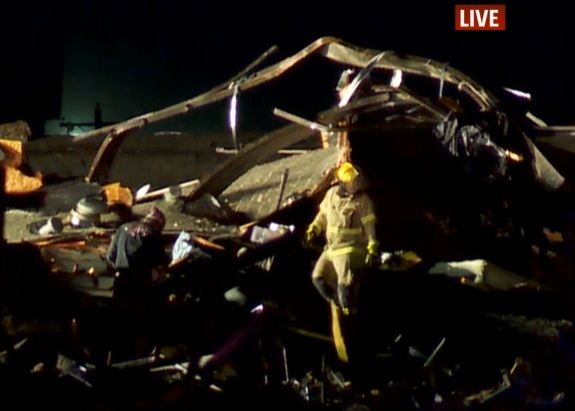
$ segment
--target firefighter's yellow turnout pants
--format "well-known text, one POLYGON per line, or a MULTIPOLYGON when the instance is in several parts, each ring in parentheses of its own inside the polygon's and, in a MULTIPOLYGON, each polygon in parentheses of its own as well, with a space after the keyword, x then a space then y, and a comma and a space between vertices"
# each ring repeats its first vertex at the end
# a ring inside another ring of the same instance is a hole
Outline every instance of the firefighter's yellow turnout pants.
POLYGON ((358 250, 354 252, 345 252, 346 250, 331 250, 327 249, 321 254, 316 264, 312 274, 312 280, 320 295, 329 302, 334 301, 340 308, 348 308, 353 304, 353 300, 356 293, 354 286, 357 283, 354 278, 365 266, 366 253, 358 250))

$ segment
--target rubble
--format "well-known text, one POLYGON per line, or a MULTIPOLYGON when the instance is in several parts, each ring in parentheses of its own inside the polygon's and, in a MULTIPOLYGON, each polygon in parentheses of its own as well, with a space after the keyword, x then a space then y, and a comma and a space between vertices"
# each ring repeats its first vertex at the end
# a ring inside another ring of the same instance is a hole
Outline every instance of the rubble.
POLYGON ((33 192, 39 189, 42 185, 41 176, 28 176, 23 173, 19 170, 11 167, 7 167, 5 171, 6 171, 6 176, 5 191, 8 193, 21 194, 26 193, 33 192))
POLYGON ((44 203, 40 209, 40 213, 44 215, 53 215, 59 213, 67 213, 76 207, 77 203, 83 198, 91 197, 100 195, 102 191, 102 187, 98 184, 88 183, 78 179, 74 179, 44 186, 42 190, 46 193, 44 203))
POLYGON ((136 201, 140 203, 150 201, 156 200, 164 196, 164 198, 171 191, 176 191, 179 200, 184 194, 189 195, 193 189, 199 185, 200 181, 196 179, 191 181, 186 182, 176 185, 144 193, 136 197, 136 201))
POLYGON ((221 197, 227 201, 237 211, 245 214, 253 220, 258 220, 271 214, 278 209, 277 203, 281 193, 282 200, 279 208, 283 207, 284 200, 295 194, 305 192, 321 182, 326 173, 330 171, 337 157, 337 151, 334 147, 323 150, 316 150, 305 153, 284 158, 254 167, 237 179, 221 193, 221 197), (286 169, 290 172, 282 185, 282 181, 286 169))
POLYGON ((85 228, 99 225, 101 221, 101 215, 107 213, 109 209, 104 199, 97 197, 85 197, 80 199, 74 208, 70 211, 70 225, 79 228, 85 228))
POLYGON ((219 200, 210 194, 206 194, 197 200, 183 204, 184 212, 195 217, 206 218, 222 223, 238 221, 237 214, 227 203, 220 203, 219 200))
MULTIPOLYGON (((20 135, 15 135, 8 133, 7 137, 12 139, 0 139, 0 152, 2 156, 0 160, 0 164, 4 169, 5 174, 4 189, 7 194, 20 194, 33 192, 39 189, 43 185, 41 173, 33 173, 30 167, 25 163, 24 156, 24 143, 28 137, 22 139, 20 135)), ((0 125, 0 135, 4 127, 8 125, 0 125)))
POLYGON ((23 144, 21 141, 7 140, 0 140, 0 148, 2 151, 3 158, 1 159, 3 166, 19 168, 23 163, 23 144))
POLYGON ((25 121, 21 120, 16 121, 11 123, 0 124, 0 139, 16 141, 24 143, 27 142, 32 133, 30 127, 25 121))
MULTIPOLYGON (((106 135, 85 178, 38 185, 46 200, 36 211, 8 210, 5 224, 26 220, 27 240, 2 243, 0 282, 0 375, 24 386, 33 377, 74 395, 70 409, 167 409, 235 407, 334 409, 523 409, 562 406, 573 402, 573 282, 570 262, 574 226, 569 218, 573 202, 572 171, 551 161, 552 145, 575 129, 551 127, 455 69, 426 58, 359 48, 334 38, 320 38, 291 57, 255 72, 271 49, 230 80, 188 101, 77 136, 75 142, 106 135), (333 184, 333 167, 347 155, 364 171, 376 204, 382 248, 380 265, 361 273, 363 283, 354 323, 328 307, 316 295, 309 277, 318 250, 302 247, 301 236, 325 190, 333 184), (234 146, 228 160, 203 177, 151 191, 149 184, 138 190, 108 181, 107 172, 126 134, 152 123, 226 98, 230 98, 230 125, 234 146), (269 111, 289 123, 240 148, 237 131, 238 94, 276 78, 316 53, 345 68, 348 81, 338 87, 341 99, 310 120, 278 109, 269 111), (161 241, 172 260, 164 272, 156 272, 140 301, 121 301, 113 295, 117 276, 103 258, 116 227, 145 214, 152 204, 169 217, 161 241), (436 90, 419 89, 417 79, 431 80, 436 90), (289 148, 306 142, 304 149, 289 148)), ((16 180, 9 172, 22 164, 22 144, 0 140, 7 183, 16 180)))
POLYGON ((121 183, 117 182, 117 183, 108 184, 102 188, 103 192, 103 196, 109 206, 113 206, 117 204, 120 204, 127 207, 132 207, 134 203, 134 196, 130 188, 121 186, 121 183))
POLYGON ((60 218, 56 217, 52 217, 42 220, 36 221, 28 225, 28 228, 30 233, 39 235, 44 237, 54 235, 62 232, 64 228, 64 222, 60 218))
POLYGON ((522 286, 529 286, 538 289, 542 287, 541 285, 529 280, 514 273, 510 272, 484 260, 470 260, 472 261, 454 262, 439 262, 432 267, 429 272, 431 274, 443 274, 448 276, 461 278, 463 284, 469 281, 475 285, 485 286, 494 289, 503 291, 522 286))

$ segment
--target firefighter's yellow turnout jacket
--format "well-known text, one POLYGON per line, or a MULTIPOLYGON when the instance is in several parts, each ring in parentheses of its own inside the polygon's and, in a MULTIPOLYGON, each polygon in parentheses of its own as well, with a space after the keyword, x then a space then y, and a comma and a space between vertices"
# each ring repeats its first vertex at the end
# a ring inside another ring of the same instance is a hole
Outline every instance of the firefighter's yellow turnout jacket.
POLYGON ((364 267, 367 254, 377 254, 378 243, 376 239, 376 218, 372 200, 363 190, 353 194, 345 194, 340 187, 336 186, 329 189, 319 207, 319 211, 309 228, 317 235, 325 232, 326 238, 326 245, 314 268, 312 276, 314 283, 320 279, 328 286, 335 291, 342 287, 347 288, 352 285, 354 278, 354 272, 364 267))

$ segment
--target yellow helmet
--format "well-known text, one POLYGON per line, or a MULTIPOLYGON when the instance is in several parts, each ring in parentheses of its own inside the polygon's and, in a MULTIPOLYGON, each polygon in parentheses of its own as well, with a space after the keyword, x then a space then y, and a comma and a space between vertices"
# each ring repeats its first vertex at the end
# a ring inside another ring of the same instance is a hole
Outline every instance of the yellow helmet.
POLYGON ((338 169, 336 173, 337 177, 341 182, 345 183, 349 183, 359 176, 358 170, 349 162, 344 162, 338 169))

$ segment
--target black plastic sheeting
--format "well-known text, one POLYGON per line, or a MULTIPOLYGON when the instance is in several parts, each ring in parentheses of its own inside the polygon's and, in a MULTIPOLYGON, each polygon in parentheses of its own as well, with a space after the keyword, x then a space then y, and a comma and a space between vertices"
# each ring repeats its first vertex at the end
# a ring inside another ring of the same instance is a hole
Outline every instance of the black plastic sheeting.
POLYGON ((449 151, 451 155, 459 158, 466 162, 466 168, 469 173, 488 180, 487 181, 507 176, 507 157, 504 149, 494 142, 490 134, 477 124, 462 124, 458 118, 450 114, 433 129, 434 134, 449 151))

